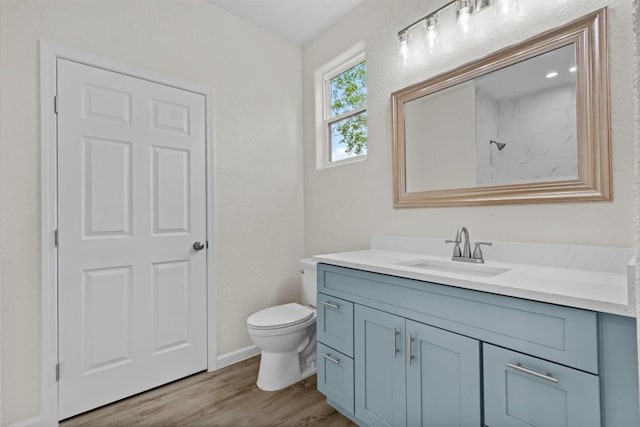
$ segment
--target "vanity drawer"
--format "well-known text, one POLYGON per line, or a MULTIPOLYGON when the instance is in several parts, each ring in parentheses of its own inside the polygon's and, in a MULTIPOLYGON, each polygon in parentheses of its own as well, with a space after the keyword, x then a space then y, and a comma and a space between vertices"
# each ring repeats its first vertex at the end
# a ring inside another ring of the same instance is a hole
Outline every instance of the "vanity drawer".
POLYGON ((597 316, 595 312, 522 299, 416 280, 391 276, 318 263, 318 291, 391 313, 480 340, 593 373, 598 374, 598 339, 597 316))
POLYGON ((353 358, 353 303, 339 298, 318 293, 317 296, 317 337, 318 341, 353 358))
POLYGON ((318 390, 324 394, 330 400, 336 403, 343 409, 353 416, 354 410, 354 368, 353 359, 321 343, 318 343, 317 384, 318 390))
POLYGON ((594 427, 601 426, 599 377, 594 375, 487 344, 483 344, 485 426, 490 427, 521 427, 540 426, 594 427))

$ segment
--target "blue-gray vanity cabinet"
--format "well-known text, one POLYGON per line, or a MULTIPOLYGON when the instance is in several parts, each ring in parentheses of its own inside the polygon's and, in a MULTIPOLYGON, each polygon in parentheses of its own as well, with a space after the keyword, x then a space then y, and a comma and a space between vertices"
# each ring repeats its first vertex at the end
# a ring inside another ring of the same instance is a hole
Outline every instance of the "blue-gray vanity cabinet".
POLYGON ((483 344, 484 376, 485 426, 490 427, 526 427, 535 426, 574 427, 594 427, 601 426, 600 402, 600 384, 598 376, 487 344, 483 344))
POLYGON ((318 341, 353 358, 353 303, 336 297, 318 293, 317 296, 317 337, 318 341))
POLYGON ((354 355, 355 371, 355 416, 369 426, 481 426, 480 342, 476 340, 363 306, 355 305, 355 351, 354 355))
POLYGON ((407 345, 407 426, 441 427, 454 426, 481 426, 481 418, 480 341, 416 322, 406 320, 407 345))
POLYGON ((319 391, 323 393, 327 398, 337 404, 351 416, 354 412, 354 366, 353 359, 319 342, 318 345, 317 384, 319 391))
POLYGON ((357 305, 354 310, 355 354, 354 358, 355 368, 355 416, 371 427, 406 426, 406 384, 404 350, 404 319, 385 312, 357 305))
POLYGON ((346 311, 341 314, 318 303, 318 338, 319 344, 318 389, 327 395, 330 404, 361 426, 486 426, 491 427, 529 425, 541 427, 560 426, 639 427, 636 334, 636 321, 632 318, 555 305, 363 271, 319 263, 318 268, 318 301, 325 301, 346 311), (353 369, 333 369, 330 373, 321 349, 329 351, 329 356, 352 363, 353 369), (507 363, 551 375, 559 380, 558 385, 515 368, 507 367, 507 363), (333 393, 326 392, 326 386, 334 387, 333 393))
POLYGON ((317 336, 318 346, 317 355, 318 359, 317 376, 318 390, 327 396, 328 401, 347 416, 354 416, 354 363, 353 359, 354 335, 354 303, 329 295, 317 293, 317 336))

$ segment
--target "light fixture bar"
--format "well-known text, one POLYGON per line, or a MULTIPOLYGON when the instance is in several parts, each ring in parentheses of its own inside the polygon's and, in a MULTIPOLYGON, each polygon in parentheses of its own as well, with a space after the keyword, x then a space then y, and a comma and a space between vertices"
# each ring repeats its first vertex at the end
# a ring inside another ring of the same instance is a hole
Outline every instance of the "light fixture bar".
POLYGON ((454 0, 444 5, 438 9, 421 18, 409 25, 398 31, 398 36, 414 28, 424 21, 426 21, 430 18, 434 17, 434 16, 455 4, 458 0, 454 0))
MULTIPOLYGON (((421 23, 435 17, 440 13, 449 8, 455 5, 460 0, 453 0, 434 11, 398 31, 398 36, 400 36, 404 33, 406 33, 416 27, 421 23)), ((492 0, 475 0, 475 2, 472 1, 471 3, 475 3, 474 8, 474 14, 476 14, 492 5, 492 0)))

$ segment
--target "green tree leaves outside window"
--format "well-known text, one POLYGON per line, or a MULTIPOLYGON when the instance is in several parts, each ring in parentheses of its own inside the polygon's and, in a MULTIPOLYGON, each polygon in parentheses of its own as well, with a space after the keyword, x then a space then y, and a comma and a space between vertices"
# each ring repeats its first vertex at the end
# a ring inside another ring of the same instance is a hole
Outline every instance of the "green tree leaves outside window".
MULTIPOLYGON (((359 108, 365 104, 367 99, 366 86, 366 61, 359 64, 331 79, 331 110, 332 118, 359 108)), ((366 153, 367 139, 367 119, 366 110, 355 115, 339 121, 332 124, 331 129, 332 133, 335 132, 339 135, 342 143, 346 146, 346 154, 359 155, 366 153)))

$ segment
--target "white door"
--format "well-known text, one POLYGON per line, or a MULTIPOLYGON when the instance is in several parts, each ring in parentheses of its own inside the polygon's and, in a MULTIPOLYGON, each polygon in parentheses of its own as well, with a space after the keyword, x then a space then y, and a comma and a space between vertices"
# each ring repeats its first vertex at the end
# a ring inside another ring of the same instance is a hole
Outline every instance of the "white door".
POLYGON ((206 242, 205 138, 205 99, 202 95, 67 60, 57 59, 58 141, 59 315, 59 418, 63 419, 202 370, 206 369, 206 255, 194 242, 206 242))

